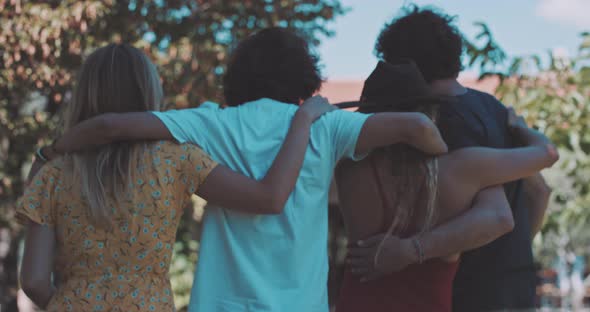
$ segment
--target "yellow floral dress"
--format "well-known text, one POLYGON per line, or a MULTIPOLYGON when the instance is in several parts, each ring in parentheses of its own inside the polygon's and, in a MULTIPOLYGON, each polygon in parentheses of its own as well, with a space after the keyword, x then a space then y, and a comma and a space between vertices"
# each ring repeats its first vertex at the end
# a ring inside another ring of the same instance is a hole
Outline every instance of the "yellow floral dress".
POLYGON ((115 212, 112 232, 108 232, 92 226, 87 213, 87 205, 78 187, 67 182, 64 161, 60 159, 54 160, 43 167, 26 190, 17 207, 19 219, 53 227, 55 231, 57 247, 54 265, 54 274, 57 281, 57 291, 48 305, 47 311, 174 311, 174 305, 168 273, 179 220, 183 209, 210 172, 217 164, 198 147, 191 145, 180 145, 170 142, 160 142, 152 144, 143 155, 132 188, 115 212))

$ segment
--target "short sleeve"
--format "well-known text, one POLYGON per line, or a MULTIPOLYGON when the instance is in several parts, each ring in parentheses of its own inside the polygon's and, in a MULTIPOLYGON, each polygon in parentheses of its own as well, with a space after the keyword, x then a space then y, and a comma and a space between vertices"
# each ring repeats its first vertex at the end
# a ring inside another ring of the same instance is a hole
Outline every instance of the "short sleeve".
POLYGON ((179 163, 182 171, 180 180, 189 195, 195 194, 200 186, 202 185, 207 177, 218 164, 210 158, 210 156, 197 146, 190 144, 184 144, 180 146, 181 154, 179 157, 179 163))
POLYGON ((201 144, 206 144, 206 142, 201 142, 202 136, 206 133, 211 122, 217 118, 218 113, 221 109, 218 104, 211 102, 206 102, 197 108, 177 110, 171 110, 163 112, 152 112, 168 129, 178 143, 197 143, 202 146, 201 144))
POLYGON ((325 116, 334 149, 334 153, 335 161, 345 158, 349 158, 355 160, 361 160, 366 155, 355 155, 355 152, 358 138, 362 128, 367 119, 371 115, 342 110, 338 110, 329 113, 325 116))
POLYGON ((56 200, 57 193, 59 192, 61 185, 59 178, 59 170, 49 164, 45 164, 36 175, 30 185, 26 187, 23 195, 18 201, 16 211, 17 221, 22 224, 26 224, 30 221, 39 224, 53 226, 56 222, 55 218, 56 200))

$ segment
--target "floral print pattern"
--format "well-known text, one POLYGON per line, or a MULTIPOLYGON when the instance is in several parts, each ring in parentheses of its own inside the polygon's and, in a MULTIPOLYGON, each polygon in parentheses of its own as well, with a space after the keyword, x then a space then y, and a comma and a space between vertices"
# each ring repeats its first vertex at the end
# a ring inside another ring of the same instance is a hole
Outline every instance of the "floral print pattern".
POLYGON ((26 190, 17 207, 17 215, 22 222, 29 220, 36 223, 54 227, 57 245, 54 272, 57 290, 46 311, 174 311, 174 305, 168 273, 177 229, 182 210, 210 172, 217 164, 197 146, 187 144, 181 145, 165 141, 151 144, 143 156, 129 193, 122 197, 118 207, 112 207, 114 220, 111 232, 94 227, 89 220, 86 204, 79 188, 71 182, 63 159, 56 159, 43 167, 26 190))

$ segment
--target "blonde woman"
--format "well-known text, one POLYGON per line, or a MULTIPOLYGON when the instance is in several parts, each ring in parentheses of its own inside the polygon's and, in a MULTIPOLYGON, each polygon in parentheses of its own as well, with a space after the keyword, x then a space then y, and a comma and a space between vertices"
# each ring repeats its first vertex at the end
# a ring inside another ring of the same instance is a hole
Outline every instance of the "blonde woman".
MULTIPOLYGON (((489 212, 478 219, 466 236, 481 236, 480 243, 484 244, 512 230, 514 225, 509 205, 503 190, 499 185, 535 174, 544 168, 551 167, 558 158, 557 150, 544 135, 529 128, 522 118, 511 112, 507 116, 506 126, 524 146, 518 148, 500 149, 477 147, 464 148, 436 157, 430 156, 408 146, 399 144, 376 150, 364 160, 356 163, 348 161, 342 162, 336 171, 340 205, 349 240, 355 242, 385 233, 385 237, 379 240, 375 254, 362 252, 357 248, 352 248, 336 307, 337 312, 369 311, 374 312, 399 311, 428 312, 452 312, 452 283, 459 265, 460 249, 428 260, 425 256, 421 237, 437 225, 450 221, 470 209, 483 205, 489 212), (397 260, 387 256, 385 244, 393 234, 406 243, 398 246, 414 257, 412 264, 399 271, 389 269, 389 263, 397 260), (381 278, 363 282, 353 275, 359 274, 371 280, 366 273, 374 269, 383 271, 381 278), (498 215, 498 208, 506 212, 498 215)), ((432 92, 415 63, 408 59, 400 59, 395 63, 380 62, 366 81, 363 91, 363 100, 359 105, 359 111, 369 113, 392 112, 423 112, 439 125, 445 124, 439 113, 445 105, 453 105, 455 101, 451 96, 442 96, 432 92)), ((449 250, 448 245, 440 248, 449 250)))
MULTIPOLYGON (((332 107, 322 98, 314 97, 304 103, 293 118, 291 128, 281 149, 265 177, 258 181, 242 176, 215 162, 197 146, 163 141, 140 141, 112 143, 91 151, 69 155, 52 160, 43 166, 27 188, 17 207, 18 218, 28 226, 20 282, 26 294, 38 305, 48 311, 173 311, 174 307, 168 273, 179 219, 192 194, 197 194, 212 202, 230 208, 239 206, 244 213, 271 214, 280 213, 297 180, 307 146, 312 122, 332 107)), ((156 68, 140 50, 124 44, 111 44, 92 53, 83 64, 71 104, 64 117, 66 130, 87 119, 100 114, 160 110, 163 96, 156 68)))

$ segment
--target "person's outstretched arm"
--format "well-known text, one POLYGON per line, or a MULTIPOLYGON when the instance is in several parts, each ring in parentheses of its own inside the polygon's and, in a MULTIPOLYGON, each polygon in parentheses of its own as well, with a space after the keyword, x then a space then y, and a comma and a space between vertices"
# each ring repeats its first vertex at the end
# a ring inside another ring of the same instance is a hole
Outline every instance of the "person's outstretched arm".
MULTIPOLYGON (((422 234, 419 239, 423 253, 423 260, 434 258, 444 257, 483 246, 512 230, 514 223, 512 214, 503 189, 500 185, 479 191, 475 199, 472 208, 457 217, 422 234)), ((384 241, 382 249, 376 262, 374 261, 378 246, 384 238, 385 234, 379 234, 358 243, 356 247, 349 249, 350 264, 355 273, 365 280, 370 280, 378 278, 386 274, 400 270, 413 263, 417 262, 419 258, 413 242, 414 237, 403 239, 393 236, 387 237, 384 241)), ((515 174, 521 174, 513 179, 518 179, 525 175, 527 170, 533 172, 541 168, 517 168, 515 172, 499 172, 500 177, 515 174)), ((543 154, 545 142, 541 140, 536 143, 541 147, 536 153, 543 154)), ((537 167, 543 166, 543 157, 537 160, 537 167)), ((551 153, 546 157, 550 160, 557 157, 551 153)), ((524 154, 531 151, 523 151, 524 154)))
POLYGON ((129 113, 108 113, 91 118, 80 123, 64 133, 61 137, 56 140, 53 146, 43 148, 42 153, 51 159, 61 154, 77 152, 95 148, 107 144, 115 142, 135 140, 173 140, 174 138, 172 134, 160 119, 150 112, 133 112, 129 113))
MULTIPOLYGON (((149 112, 134 112, 130 113, 109 113, 97 116, 84 121, 78 124, 71 129, 67 131, 50 146, 45 146, 41 148, 41 154, 49 160, 56 158, 63 154, 77 152, 92 149, 107 144, 115 142, 133 140, 173 140, 174 138, 166 126, 156 116, 149 112)), ((36 156, 26 181, 30 181, 40 169, 44 162, 36 156)))
POLYGON ((550 167, 559 159, 557 149, 545 135, 528 127, 523 118, 518 116, 510 108, 509 127, 525 146, 517 148, 503 149, 498 149, 478 147, 473 147, 461 149, 455 152, 446 160, 447 170, 452 173, 458 187, 465 190, 472 190, 474 194, 481 189, 535 175, 543 169, 550 167))
POLYGON ((359 135, 356 147, 356 154, 361 155, 366 153, 375 148, 398 143, 404 143, 412 146, 428 154, 442 154, 448 151, 447 145, 443 140, 435 124, 425 115, 421 113, 378 113, 370 116, 364 124, 359 135))
MULTIPOLYGON (((542 134, 529 128, 521 117, 519 117, 511 110, 508 124, 527 146, 519 148, 501 150, 481 147, 467 148, 454 152, 447 162, 447 170, 456 175, 457 186, 467 190, 471 188, 474 193, 493 185, 497 185, 532 175, 544 168, 549 167, 558 159, 557 151, 548 139, 542 134)), ((356 251, 358 259, 353 262, 359 263, 357 270, 368 270, 372 267, 361 269, 363 265, 369 265, 371 258, 366 256, 374 252, 372 247, 362 248, 356 251)), ((441 242, 437 241, 435 235, 432 242, 433 248, 443 248, 431 250, 429 256, 434 256, 448 255, 451 250, 441 246, 441 242)), ((387 238, 399 244, 405 243, 405 250, 409 250, 408 241, 404 241, 397 238, 387 238)), ((464 236, 468 229, 464 225, 461 230, 464 236)), ((409 263, 398 265, 400 269, 409 263)), ((496 196, 487 199, 501 199, 496 196)), ((380 241, 378 237, 370 242, 380 241)), ((444 235, 454 236, 443 231, 444 235)), ((509 222, 502 222, 508 226, 509 222)), ((409 247, 416 248, 414 245, 409 247)))
MULTIPOLYGON (((531 201, 531 206, 536 214, 532 228, 533 235, 540 229, 549 194, 543 179, 539 173, 541 169, 552 166, 558 159, 557 151, 548 138, 541 133, 529 128, 521 117, 517 116, 514 111, 510 108, 508 125, 519 138, 525 146, 520 148, 506 149, 494 149, 477 147, 463 149, 454 153, 449 157, 456 166, 456 170, 450 169, 458 176, 453 180, 458 182, 458 187, 466 188, 471 187, 480 190, 494 185, 498 185, 525 177, 525 189, 529 194, 536 192, 535 199, 531 201)), ((425 234, 425 252, 430 257, 439 257, 453 249, 457 252, 461 251, 459 247, 469 250, 484 245, 513 229, 514 223, 511 212, 503 190, 499 185, 479 192, 473 208, 445 226, 425 234), (502 210, 497 209, 504 206, 502 210)))
MULTIPOLYGON (((149 139, 154 140, 170 140, 175 138, 171 132, 159 118, 148 112, 136 112, 138 113, 104 114, 82 122, 71 129, 58 139, 52 147, 44 148, 43 153, 52 159, 57 154, 69 153, 89 149, 106 144, 119 141, 149 139)), ((434 154, 446 153, 448 149, 435 125, 426 115, 419 113, 378 113, 367 118, 363 125, 357 140, 355 153, 359 155, 365 154, 375 148, 397 143, 405 143, 413 146, 427 153, 434 154)))
MULTIPOLYGON (((305 101, 293 117, 292 124, 280 150, 265 177, 258 181, 235 172, 224 166, 217 166, 205 181, 198 189, 198 194, 212 203, 231 209, 239 209, 244 212, 262 214, 274 214, 281 213, 288 198, 296 183, 302 165, 309 140, 310 128, 313 122, 325 113, 335 109, 326 99, 319 96, 315 96, 305 101)), ((115 118, 108 122, 118 130, 94 140, 92 144, 109 141, 113 138, 154 139, 165 139, 167 134, 171 140, 173 136, 159 118, 149 113, 128 113, 124 114, 115 114, 115 118), (133 129, 136 122, 140 130, 120 131, 127 128, 133 129), (128 120, 123 120, 125 115, 131 116, 128 120), (116 133, 128 133, 124 135, 116 135, 116 133), (143 138, 140 133, 144 133, 143 138)), ((80 150, 82 139, 77 136, 82 132, 87 134, 97 130, 92 130, 93 119, 79 124, 80 133, 71 131, 62 137, 59 141, 78 142, 74 144, 62 143, 69 152, 80 150)))
POLYGON ((496 186, 480 191, 474 199, 473 207, 460 215, 438 226, 420 237, 426 258, 437 258, 459 253, 481 247, 493 241, 503 235, 511 231, 514 227, 514 221, 511 209, 502 186, 496 186))
MULTIPOLYGON (((474 200, 472 207, 457 217, 449 220, 420 235, 419 239, 423 253, 423 260, 444 257, 480 247, 489 243, 513 229, 514 223, 512 212, 502 186, 497 186, 480 191, 474 200)), ((391 236, 384 239, 384 234, 379 234, 357 243, 357 246, 349 249, 349 260, 352 271, 364 281, 376 279, 392 272, 398 271, 419 260, 419 256, 412 241, 415 237, 401 239, 395 236, 391 236), (376 263, 374 259, 379 245, 383 240, 383 245, 376 263)))

